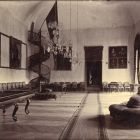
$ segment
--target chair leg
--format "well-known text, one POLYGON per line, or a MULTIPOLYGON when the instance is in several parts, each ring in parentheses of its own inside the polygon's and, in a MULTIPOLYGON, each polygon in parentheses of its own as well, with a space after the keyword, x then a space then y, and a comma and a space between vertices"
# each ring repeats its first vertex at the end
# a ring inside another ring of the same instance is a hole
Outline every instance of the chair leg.
POLYGON ((25 106, 25 113, 28 114, 30 113, 28 108, 30 103, 30 100, 28 98, 25 106))
POLYGON ((18 110, 18 104, 15 104, 15 107, 12 114, 12 117, 14 121, 17 121, 16 113, 18 110))
POLYGON ((7 109, 3 108, 3 114, 5 114, 6 110, 7 109))

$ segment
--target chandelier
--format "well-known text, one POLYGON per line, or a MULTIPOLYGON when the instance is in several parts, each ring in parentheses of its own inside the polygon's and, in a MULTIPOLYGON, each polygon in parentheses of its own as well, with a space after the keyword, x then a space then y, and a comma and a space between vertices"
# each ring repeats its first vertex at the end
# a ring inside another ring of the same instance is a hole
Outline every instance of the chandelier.
MULTIPOLYGON (((56 1, 53 6, 49 13, 43 22, 38 33, 33 32, 33 30, 30 31, 29 39, 33 42, 37 42, 37 46, 38 44, 42 49, 42 46, 45 54, 45 50, 46 51, 53 54, 53 55, 56 59, 56 56, 63 56, 63 58, 68 58, 71 63, 72 59, 72 50, 71 33, 71 14, 70 17, 70 32, 69 37, 65 38, 65 34, 64 37, 61 32, 62 31, 64 30, 60 29, 60 26, 58 26, 58 22, 57 1, 56 1), (43 33, 42 28, 45 22, 46 22, 47 28, 48 28, 47 32, 47 36, 45 35, 44 37, 43 33)), ((70 15, 71 13, 71 2, 70 4, 70 15)))

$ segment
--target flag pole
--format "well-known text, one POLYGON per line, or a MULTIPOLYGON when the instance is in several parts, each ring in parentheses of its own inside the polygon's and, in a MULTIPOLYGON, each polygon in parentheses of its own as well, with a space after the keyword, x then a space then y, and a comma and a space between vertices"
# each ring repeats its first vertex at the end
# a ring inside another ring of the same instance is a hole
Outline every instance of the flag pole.
POLYGON ((40 33, 41 31, 41 30, 45 21, 46 21, 46 18, 45 18, 39 30, 40 33))

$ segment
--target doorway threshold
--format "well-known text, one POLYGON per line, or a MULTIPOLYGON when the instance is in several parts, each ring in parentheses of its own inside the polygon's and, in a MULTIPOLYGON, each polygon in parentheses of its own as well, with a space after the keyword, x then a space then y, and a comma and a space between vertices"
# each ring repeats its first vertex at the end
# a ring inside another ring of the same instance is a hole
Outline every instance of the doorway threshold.
POLYGON ((97 85, 91 85, 93 86, 88 86, 86 90, 89 94, 91 92, 96 93, 101 91, 101 86, 97 85))

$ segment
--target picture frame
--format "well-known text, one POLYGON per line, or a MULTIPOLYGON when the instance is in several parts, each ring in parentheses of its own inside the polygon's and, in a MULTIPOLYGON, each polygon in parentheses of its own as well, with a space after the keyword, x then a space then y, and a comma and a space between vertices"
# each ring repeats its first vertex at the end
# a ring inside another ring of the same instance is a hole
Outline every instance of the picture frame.
POLYGON ((11 37, 10 38, 10 68, 16 68, 14 69, 19 68, 21 68, 21 46, 22 42, 21 41, 16 39, 17 38, 11 37))
POLYGON ((109 69, 126 69, 127 67, 127 46, 110 46, 109 49, 109 69))

